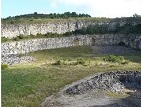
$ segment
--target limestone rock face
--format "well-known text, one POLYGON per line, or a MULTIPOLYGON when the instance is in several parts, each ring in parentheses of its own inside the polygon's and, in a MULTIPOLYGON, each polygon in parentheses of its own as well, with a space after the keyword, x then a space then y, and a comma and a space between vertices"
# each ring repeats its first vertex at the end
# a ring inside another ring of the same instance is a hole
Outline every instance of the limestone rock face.
POLYGON ((60 20, 55 20, 43 22, 42 21, 40 22, 35 23, 33 22, 26 22, 15 24, 2 23, 1 26, 1 35, 2 37, 11 38, 18 36, 22 34, 23 35, 31 35, 29 34, 36 35, 37 33, 41 34, 45 34, 49 32, 61 34, 69 31, 73 31, 77 29, 79 29, 83 27, 87 27, 89 25, 96 25, 96 24, 100 25, 105 24, 108 28, 109 31, 112 31, 116 29, 116 25, 119 24, 119 26, 123 26, 128 23, 133 25, 140 24, 141 24, 141 21, 139 20, 136 21, 132 20, 131 22, 127 22, 127 20, 123 20, 119 19, 118 21, 112 19, 107 21, 101 21, 103 22, 97 21, 94 20, 96 19, 90 19, 92 20, 86 19, 73 19, 75 20, 67 19, 62 19, 60 20))
POLYGON ((27 62, 32 62, 37 60, 31 56, 20 56, 12 54, 10 55, 2 56, 1 59, 1 64, 5 64, 9 65, 20 64, 27 62))
POLYGON ((77 46, 80 45, 89 45, 91 44, 91 40, 90 36, 86 35, 82 35, 84 36, 73 36, 69 37, 53 38, 46 38, 38 39, 34 39, 23 41, 10 42, 6 43, 2 43, 1 50, 2 57, 3 55, 16 54, 24 54, 30 52, 46 49, 60 48, 63 47, 77 46))
POLYGON ((139 35, 123 35, 117 34, 119 35, 108 34, 104 34, 106 35, 82 35, 76 36, 64 37, 52 38, 48 38, 34 39, 23 41, 10 42, 2 43, 1 50, 1 55, 18 54, 24 54, 30 52, 39 51, 37 50, 51 49, 65 47, 75 46, 82 45, 87 45, 104 46, 108 46, 117 45, 121 42, 126 43, 124 44, 132 48, 137 49, 141 49, 141 36, 139 35))
POLYGON ((72 21, 61 21, 55 22, 41 23, 37 23, 33 24, 33 23, 13 24, 2 24, 1 26, 2 32, 1 30, 2 37, 11 38, 18 36, 22 34, 23 35, 31 35, 29 34, 36 35, 37 33, 41 34, 45 34, 49 32, 55 33, 62 34, 69 31, 73 31, 82 27, 83 26, 88 26, 88 25, 93 23, 89 22, 76 20, 72 21))

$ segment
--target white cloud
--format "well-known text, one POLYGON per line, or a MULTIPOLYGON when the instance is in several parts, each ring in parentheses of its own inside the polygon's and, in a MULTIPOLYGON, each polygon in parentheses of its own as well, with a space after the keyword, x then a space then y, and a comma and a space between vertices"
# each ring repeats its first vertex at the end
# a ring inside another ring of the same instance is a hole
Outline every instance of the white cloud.
POLYGON ((52 2, 50 6, 54 9, 57 8, 58 5, 56 4, 58 3, 52 2))
MULTIPOLYGON (((141 0, 60 0, 56 1, 57 4, 61 4, 65 5, 72 6, 73 9, 73 6, 77 6, 78 8, 83 6, 83 8, 87 10, 87 13, 93 16, 100 17, 116 17, 127 16, 131 16, 135 13, 140 14, 141 16, 141 0)), ((55 7, 54 5, 53 7, 55 7)))
MULTIPOLYGON (((76 6, 81 5, 88 3, 86 1, 88 0, 58 0, 57 2, 65 4, 73 5, 75 6, 78 5, 76 6)), ((93 0, 89 0, 91 1, 93 0)))

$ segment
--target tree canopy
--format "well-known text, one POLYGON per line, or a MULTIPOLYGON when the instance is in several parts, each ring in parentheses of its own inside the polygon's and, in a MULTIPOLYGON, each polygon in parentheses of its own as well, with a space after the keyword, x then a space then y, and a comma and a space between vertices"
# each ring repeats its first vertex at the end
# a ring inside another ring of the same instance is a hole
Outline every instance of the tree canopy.
POLYGON ((32 19, 30 18, 34 19, 49 18, 53 19, 58 18, 65 18, 63 19, 67 18, 80 17, 92 17, 90 15, 82 13, 83 14, 79 14, 75 12, 70 12, 60 13, 62 14, 58 13, 54 13, 46 14, 34 12, 34 13, 22 15, 13 16, 13 17, 10 16, 6 18, 3 19, 6 20, 17 20, 22 18, 27 19, 32 19))

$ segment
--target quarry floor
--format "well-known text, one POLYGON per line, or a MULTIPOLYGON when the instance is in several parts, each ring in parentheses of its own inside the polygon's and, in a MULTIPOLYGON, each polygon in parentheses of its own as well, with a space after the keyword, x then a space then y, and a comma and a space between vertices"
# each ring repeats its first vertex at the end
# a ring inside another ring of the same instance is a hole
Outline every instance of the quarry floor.
MULTIPOLYGON (((44 101, 41 105, 43 107, 141 107, 141 90, 137 90, 135 89, 128 91, 130 92, 124 93, 115 93, 109 92, 102 90, 93 90, 89 91, 84 94, 78 95, 67 95, 63 93, 64 88, 61 91, 56 94, 46 98, 44 101)), ((136 53, 137 51, 130 48, 128 48, 120 46, 93 46, 93 53, 96 54, 103 54, 108 55, 113 54, 118 55, 132 53, 136 53)), ((76 83, 72 83, 71 85, 75 85, 77 82, 76 83)), ((88 78, 90 77, 85 77, 88 78)), ((81 81, 83 81, 82 79, 81 81)))
POLYGON ((55 49, 38 51, 27 54, 29 56, 31 56, 37 60, 35 62, 19 64, 10 66, 2 71, 2 107, 40 107, 41 105, 44 107, 120 107, 118 104, 128 105, 126 106, 120 106, 123 107, 141 107, 141 91, 136 91, 136 93, 126 94, 116 94, 104 92, 99 90, 91 91, 82 95, 70 96, 61 93, 61 88, 68 84, 72 84, 72 82, 77 81, 88 76, 95 74, 95 73, 112 71, 121 70, 127 71, 132 70, 137 71, 141 71, 141 51, 136 51, 132 49, 119 46, 80 46, 70 47, 55 49), (115 54, 123 56, 125 60, 129 60, 129 64, 123 65, 112 63, 102 61, 108 54, 115 54), (87 66, 79 65, 72 65, 68 63, 77 61, 80 57, 86 62, 87 66), (65 65, 53 65, 54 61, 55 62, 59 60, 64 61, 68 64, 65 65))

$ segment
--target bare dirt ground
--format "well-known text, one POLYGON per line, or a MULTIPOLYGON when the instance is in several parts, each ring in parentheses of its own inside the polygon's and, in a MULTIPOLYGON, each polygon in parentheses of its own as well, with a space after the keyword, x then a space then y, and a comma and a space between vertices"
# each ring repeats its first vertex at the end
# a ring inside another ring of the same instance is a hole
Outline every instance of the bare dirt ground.
MULTIPOLYGON (((56 94, 46 98, 42 104, 41 103, 41 107, 141 107, 141 90, 136 90, 136 92, 130 93, 129 96, 125 96, 124 98, 124 94, 122 98, 118 98, 106 95, 106 91, 100 90, 93 90, 89 91, 84 94, 80 95, 67 95, 64 93, 63 92, 66 88, 66 87, 74 85, 81 81, 82 81, 86 80, 84 79, 77 82, 73 83, 70 85, 68 85, 59 92, 56 94)), ((124 54, 140 52, 141 51, 136 51, 130 48, 123 47, 119 46, 93 46, 93 53, 102 54, 107 54, 105 55, 112 54, 118 54, 116 55, 124 54)), ((121 94, 123 94, 122 92, 121 94)))

